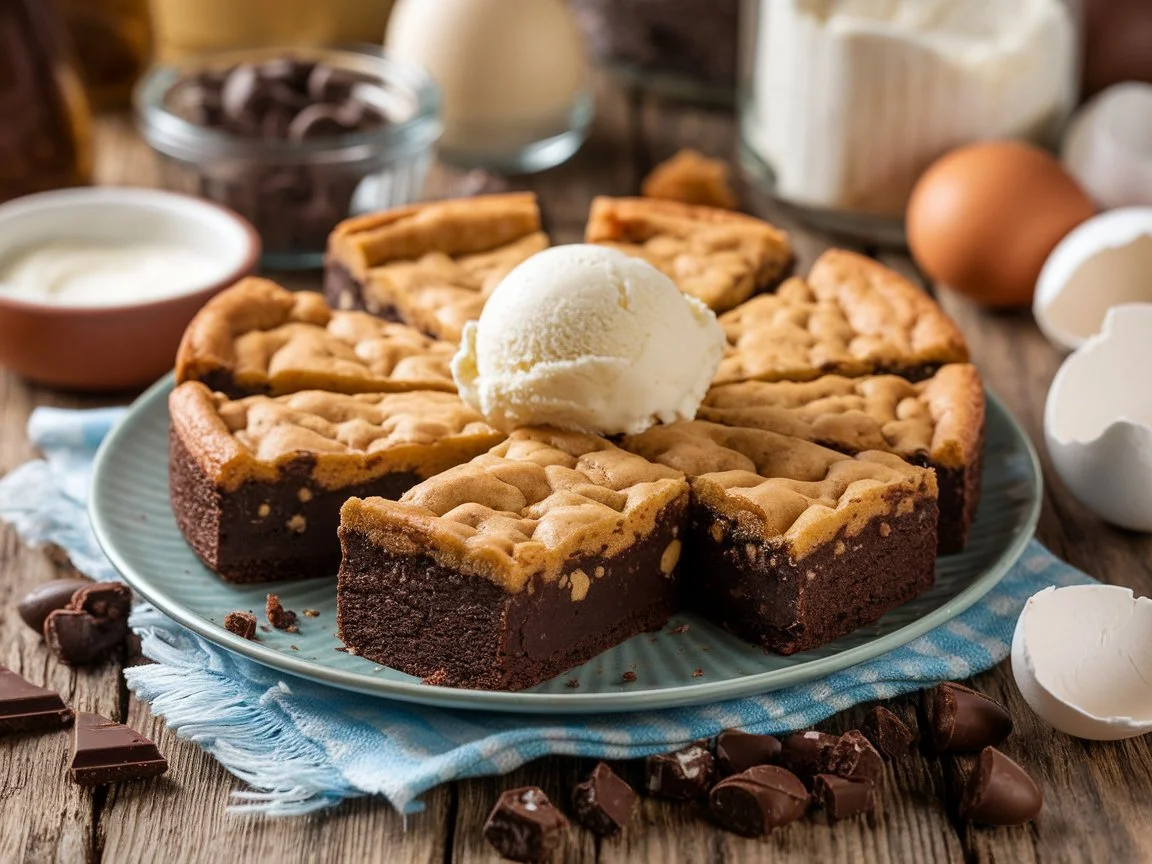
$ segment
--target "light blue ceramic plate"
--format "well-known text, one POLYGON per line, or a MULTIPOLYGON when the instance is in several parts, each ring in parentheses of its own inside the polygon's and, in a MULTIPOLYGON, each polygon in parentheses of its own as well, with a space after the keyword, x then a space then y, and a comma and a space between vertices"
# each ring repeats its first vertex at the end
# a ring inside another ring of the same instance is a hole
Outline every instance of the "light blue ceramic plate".
POLYGON ((200 564, 179 534, 168 502, 167 447, 169 376, 146 392, 105 442, 97 456, 91 514, 97 537, 113 563, 138 593, 180 623, 218 645, 290 674, 378 696, 447 707, 525 712, 596 712, 662 708, 734 698, 813 680, 884 653, 955 617, 989 591, 1013 564, 1033 532, 1040 508, 1041 473, 1030 441, 996 399, 989 397, 983 500, 965 553, 939 559, 935 587, 871 625, 816 650, 787 657, 774 656, 743 642, 691 614, 677 615, 661 633, 638 636, 556 679, 517 694, 426 686, 414 677, 337 650, 335 578, 243 586, 226 585, 200 564), (259 641, 246 641, 222 629, 222 619, 230 610, 254 610, 261 617, 266 593, 278 593, 287 609, 318 609, 319 617, 300 619, 300 633, 259 632, 259 641), (635 681, 624 682, 626 671, 635 672, 635 681))

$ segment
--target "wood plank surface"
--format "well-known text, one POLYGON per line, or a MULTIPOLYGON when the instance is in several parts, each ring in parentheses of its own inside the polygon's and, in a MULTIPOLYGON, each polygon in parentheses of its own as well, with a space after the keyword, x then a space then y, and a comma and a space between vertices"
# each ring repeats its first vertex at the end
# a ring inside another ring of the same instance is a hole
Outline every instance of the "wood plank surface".
MULTIPOLYGON (((10 528, 0 528, 0 662, 38 682, 59 689, 76 707, 122 718, 155 739, 172 764, 168 775, 154 782, 86 792, 65 781, 69 735, 0 737, 0 862, 297 862, 488 862, 500 860, 481 837, 482 823, 500 791, 519 785, 539 785, 565 809, 572 785, 591 765, 572 759, 542 759, 503 777, 454 783, 425 796, 426 811, 405 820, 380 801, 362 799, 305 819, 271 820, 229 815, 230 793, 244 787, 192 743, 178 739, 125 690, 117 663, 79 672, 51 661, 14 612, 14 603, 30 586, 64 572, 47 554, 22 547, 10 528)), ((1008 703, 1020 729, 1004 747, 1032 770, 1045 787, 1046 809, 1036 824, 1008 830, 961 826, 955 811, 958 793, 969 766, 964 759, 913 758, 887 771, 880 810, 872 820, 828 825, 818 815, 761 840, 747 840, 717 830, 700 805, 676 805, 644 798, 637 818, 622 836, 600 840, 583 831, 570 831, 556 860, 567 862, 727 862, 1152 861, 1152 833, 1146 826, 1152 792, 1152 752, 1144 739, 1105 745, 1075 741, 1045 728, 1021 701, 1006 663, 977 679, 975 685, 1008 703)), ((715 156, 732 155, 736 133, 730 114, 673 104, 600 79, 595 134, 569 164, 536 177, 506 179, 437 168, 427 193, 442 196, 503 187, 538 191, 554 242, 578 242, 590 200, 596 194, 634 194, 650 166, 685 145, 715 156)), ((946 290, 938 298, 965 331, 988 385, 1001 396, 1041 450, 1047 484, 1039 536, 1058 554, 1102 579, 1152 594, 1152 540, 1099 524, 1054 478, 1043 447, 1042 412, 1048 385, 1061 360, 1024 313, 988 314, 946 290)), ((98 180, 115 184, 156 185, 162 179, 156 162, 123 116, 100 122, 98 180)), ((0 473, 33 455, 22 430, 34 404, 96 404, 32 388, 0 370, 0 473)), ((792 231, 800 273, 835 239, 807 229, 747 189, 746 205, 792 231)), ((864 714, 862 705, 827 721, 829 731, 851 729, 864 714)), ((900 253, 883 253, 880 260, 918 279, 910 261, 900 253)), ((317 287, 316 273, 284 279, 291 287, 317 287)), ((615 765, 633 784, 641 783, 641 765, 615 765)))

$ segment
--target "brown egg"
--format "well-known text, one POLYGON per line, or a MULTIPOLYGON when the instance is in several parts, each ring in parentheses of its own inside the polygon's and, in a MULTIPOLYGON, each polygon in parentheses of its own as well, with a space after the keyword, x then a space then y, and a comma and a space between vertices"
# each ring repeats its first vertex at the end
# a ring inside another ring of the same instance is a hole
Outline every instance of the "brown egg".
POLYGON ((1039 272, 1052 250, 1069 231, 1096 213, 1092 202, 1051 153, 1021 142, 997 141, 964 146, 938 159, 917 182, 909 202, 906 219, 907 239, 914 258, 926 275, 990 307, 1014 307, 1030 304, 1039 272))

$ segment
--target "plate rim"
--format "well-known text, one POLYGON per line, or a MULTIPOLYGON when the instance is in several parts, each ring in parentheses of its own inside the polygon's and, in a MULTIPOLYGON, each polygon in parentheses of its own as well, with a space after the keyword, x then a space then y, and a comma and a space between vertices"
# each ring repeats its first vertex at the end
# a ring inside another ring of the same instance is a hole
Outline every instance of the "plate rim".
POLYGON ((379 698, 442 708, 538 714, 576 714, 657 710, 707 704, 758 695, 812 681, 881 656, 954 619, 988 593, 1018 561, 1037 528, 1043 501, 1043 474, 1038 454, 1029 436, 996 395, 985 386, 986 400, 1005 417, 1013 434, 1023 445, 1034 480, 1026 516, 1004 551, 973 583, 947 602, 922 617, 866 643, 790 667, 749 674, 738 678, 648 690, 593 693, 537 693, 521 691, 497 691, 431 686, 421 683, 374 678, 365 673, 340 670, 288 655, 231 633, 160 591, 119 552, 106 517, 98 503, 110 459, 132 427, 132 421, 161 400, 167 414, 166 395, 176 386, 171 371, 133 401, 124 417, 110 430, 95 455, 87 510, 91 526, 101 550, 133 590, 174 621, 213 644, 285 674, 318 683, 379 698))

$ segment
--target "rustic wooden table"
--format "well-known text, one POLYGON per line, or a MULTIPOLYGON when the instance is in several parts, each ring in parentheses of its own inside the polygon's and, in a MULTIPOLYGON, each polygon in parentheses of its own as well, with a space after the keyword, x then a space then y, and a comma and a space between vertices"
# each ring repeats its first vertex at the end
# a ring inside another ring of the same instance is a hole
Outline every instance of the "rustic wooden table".
MULTIPOLYGON (((63 693, 72 706, 122 720, 154 738, 172 763, 168 775, 154 782, 84 790, 66 781, 67 739, 63 734, 0 740, 0 862, 127 862, 304 861, 473 862, 498 860, 481 835, 481 825, 500 789, 533 783, 561 800, 588 766, 572 759, 542 759, 505 777, 455 783, 425 795, 426 811, 405 821, 381 800, 360 799, 310 818, 275 820, 228 816, 229 794, 244 786, 194 745, 177 738, 125 689, 118 664, 78 670, 54 662, 15 614, 15 601, 34 585, 59 574, 64 566, 42 551, 26 549, 6 526, 0 530, 0 663, 63 693)), ((714 828, 700 809, 644 799, 638 817, 621 837, 598 842, 586 831, 572 831, 556 860, 578 862, 886 861, 1117 862, 1152 860, 1152 750, 1146 738, 1104 745, 1077 741, 1044 727, 1022 702, 1006 662, 975 681, 976 686, 1009 704, 1018 727, 1004 748, 1029 767, 1045 787, 1046 807, 1030 826, 1004 829, 967 828, 956 819, 957 786, 967 766, 955 759, 910 759, 888 771, 878 816, 829 826, 815 819, 801 821, 761 841, 743 839, 714 828)), ((719 156, 733 153, 735 131, 731 114, 681 107, 601 81, 595 133, 577 157, 561 168, 516 184, 539 192, 548 228, 557 242, 577 241, 593 194, 632 194, 651 165, 685 145, 719 156)), ((1060 361, 1025 313, 988 314, 943 290, 938 298, 964 329, 989 387, 1001 396, 1043 452, 1042 409, 1047 387, 1060 361)), ((1152 593, 1152 541, 1104 526, 1077 504, 1051 473, 1045 456, 1046 490, 1038 537, 1057 554, 1104 580, 1152 593)), ((23 429, 30 412, 37 405, 92 406, 99 401, 40 390, 0 370, 0 474, 34 456, 23 429)), ((106 184, 157 185, 157 164, 124 117, 111 117, 98 124, 98 179, 106 184)), ((832 239, 776 217, 793 232, 801 273, 832 239)), ((439 170, 431 183, 439 193, 465 189, 474 182, 439 170)), ((906 255, 866 250, 916 280, 918 275, 906 255)), ((854 708, 824 725, 840 732, 858 723, 863 712, 854 708)), ((622 765, 620 771, 637 782, 636 765, 622 765)), ((292 282, 314 288, 318 275, 292 282)))

